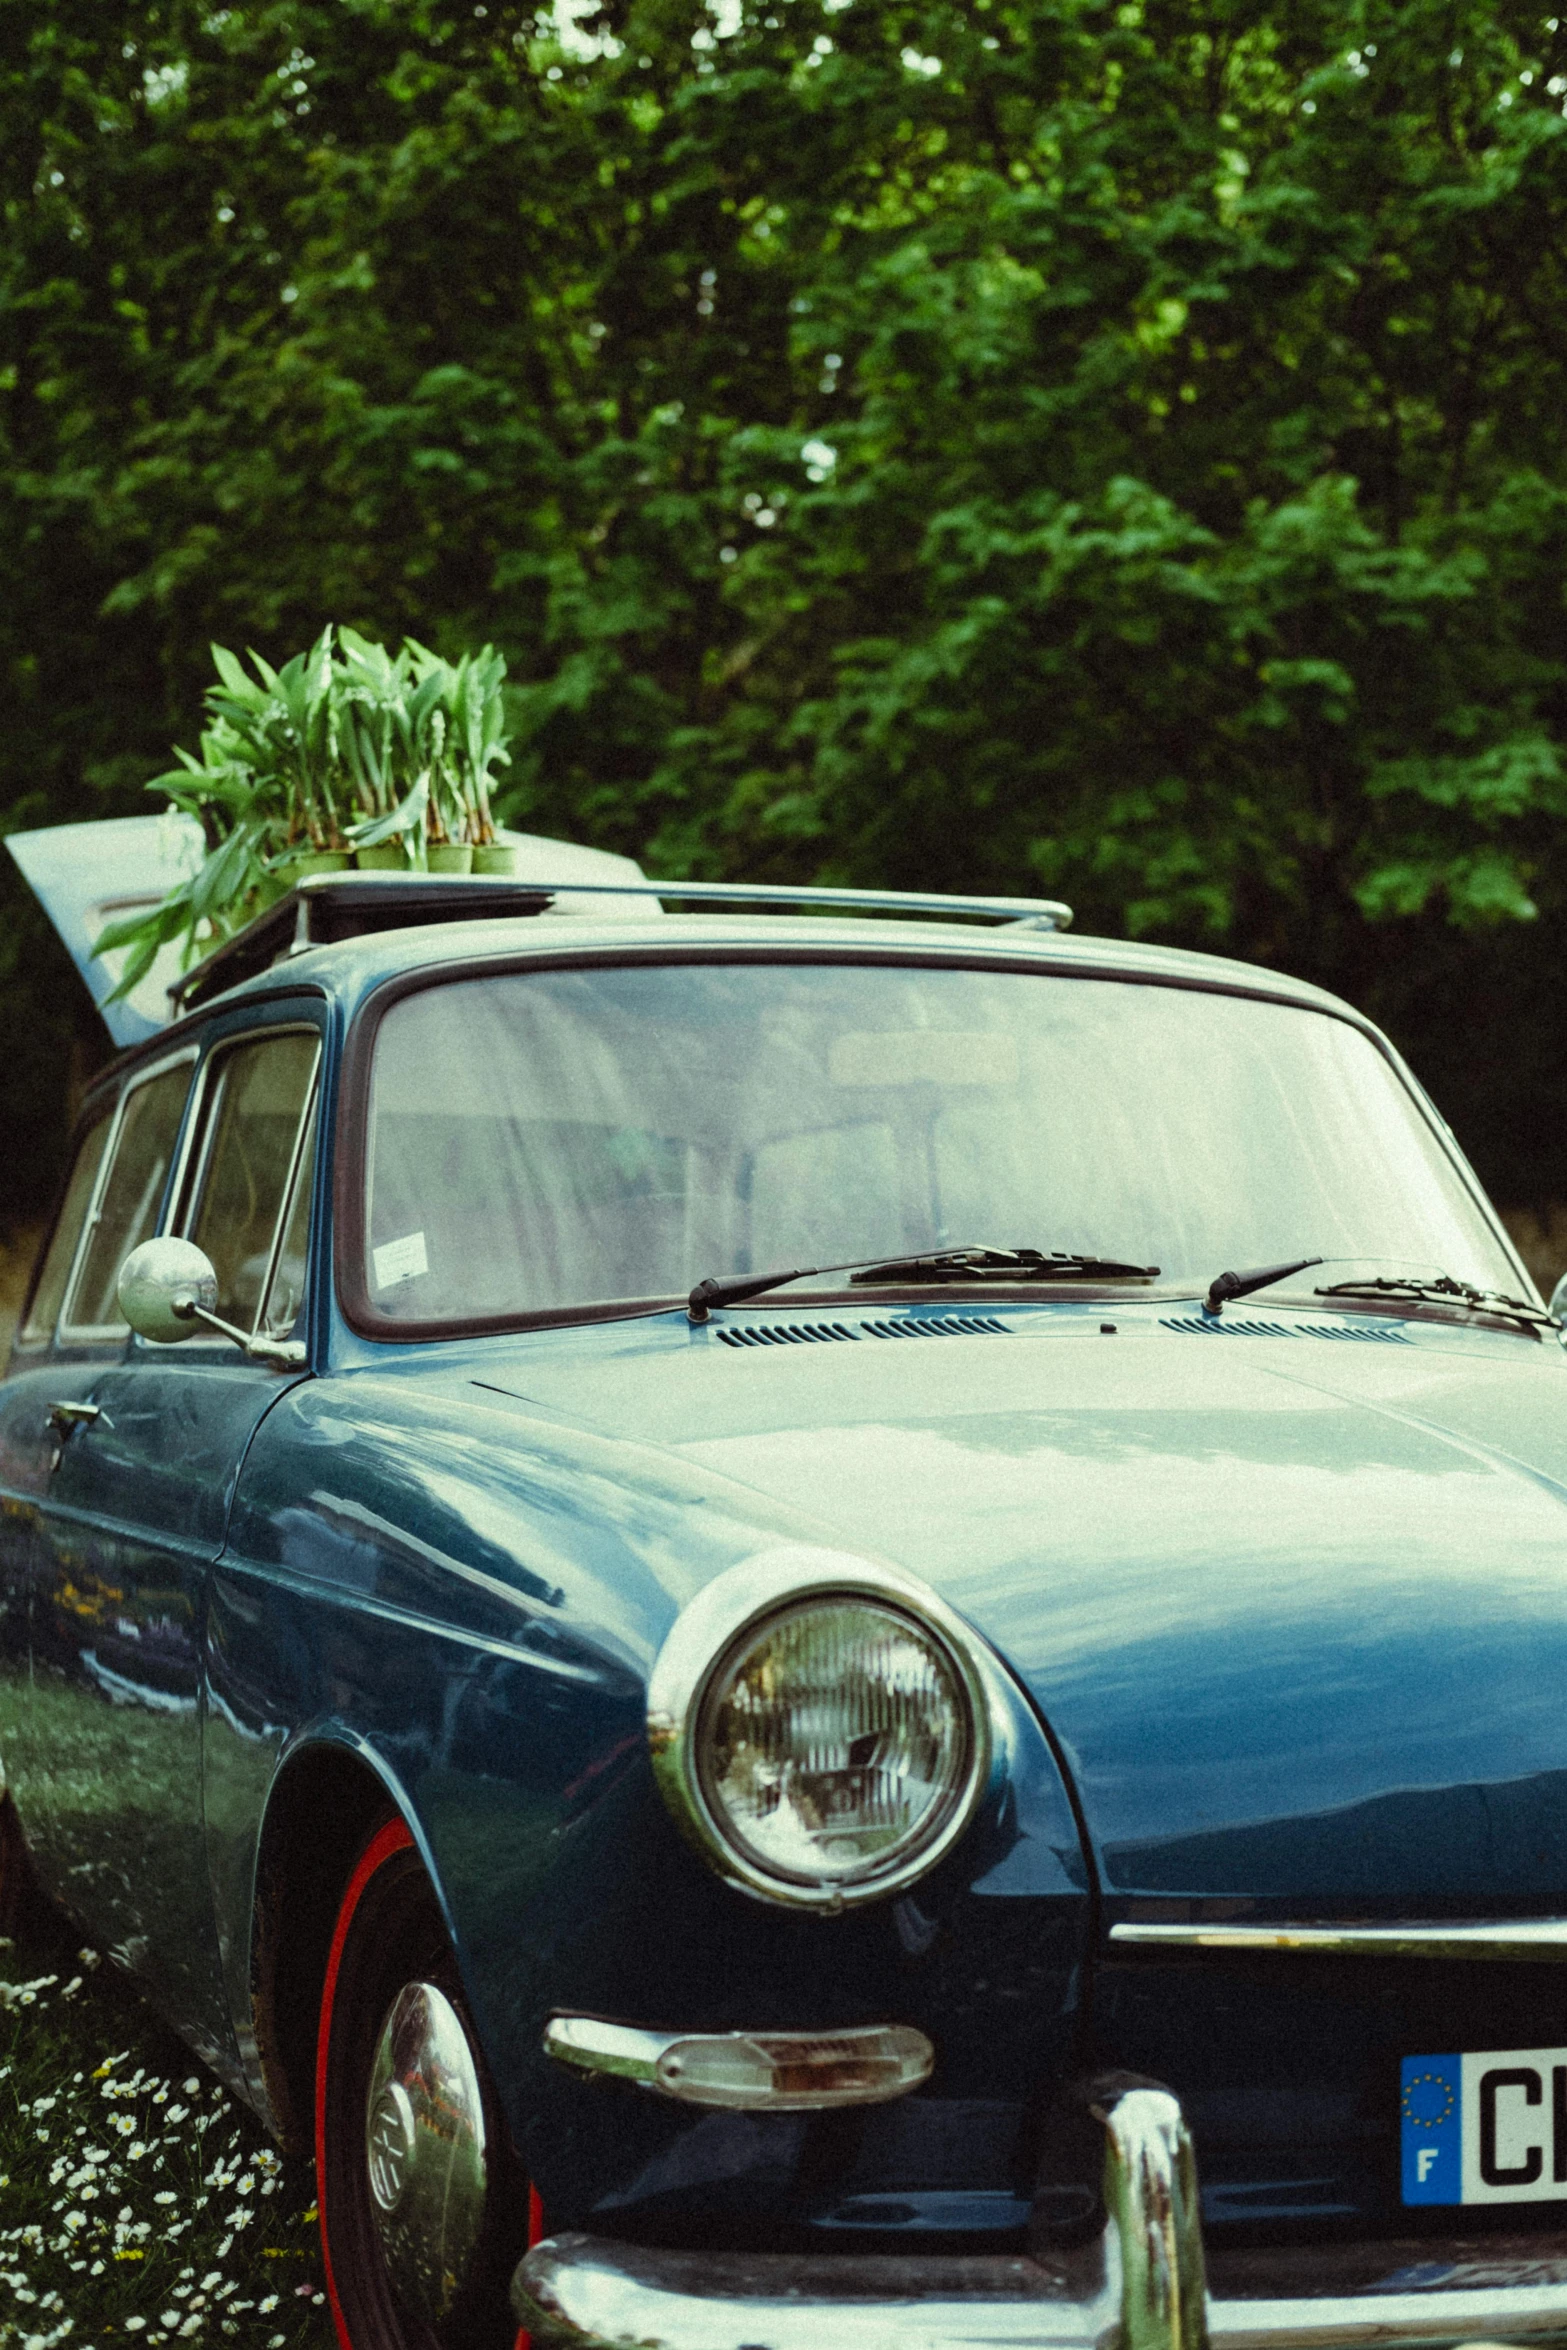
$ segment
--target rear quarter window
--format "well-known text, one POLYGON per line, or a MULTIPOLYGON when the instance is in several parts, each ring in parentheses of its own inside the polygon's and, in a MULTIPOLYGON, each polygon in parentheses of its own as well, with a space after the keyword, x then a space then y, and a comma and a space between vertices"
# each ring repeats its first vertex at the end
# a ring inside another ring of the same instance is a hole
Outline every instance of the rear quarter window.
POLYGON ((39 1344, 53 1335, 93 1194, 112 1118, 107 1106, 94 1119, 81 1138, 56 1221, 46 1249, 21 1334, 24 1343, 39 1344))
POLYGON ((97 1191, 65 1315, 65 1328, 73 1334, 120 1334, 127 1328, 118 1306, 117 1279, 126 1257, 155 1231, 174 1158, 190 1082, 193 1054, 133 1082, 125 1093, 109 1144, 109 1163, 97 1191))

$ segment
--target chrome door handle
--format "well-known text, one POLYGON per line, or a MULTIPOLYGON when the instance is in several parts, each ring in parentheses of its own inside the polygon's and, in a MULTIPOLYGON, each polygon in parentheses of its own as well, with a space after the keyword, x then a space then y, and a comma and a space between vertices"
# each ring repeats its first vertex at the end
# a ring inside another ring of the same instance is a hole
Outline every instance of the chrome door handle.
POLYGON ((104 1416, 99 1406, 94 1403, 64 1400, 49 1405, 47 1416, 48 1425, 64 1440, 74 1425, 89 1425, 104 1416))

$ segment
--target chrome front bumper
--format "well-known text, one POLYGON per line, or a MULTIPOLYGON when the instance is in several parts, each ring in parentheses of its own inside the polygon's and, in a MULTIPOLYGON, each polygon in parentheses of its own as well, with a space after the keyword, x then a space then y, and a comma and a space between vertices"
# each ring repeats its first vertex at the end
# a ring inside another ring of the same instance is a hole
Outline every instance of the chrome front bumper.
POLYGON ((856 2256, 670 2252, 572 2233, 544 2241, 523 2259, 512 2285, 514 2311, 537 2345, 568 2344, 579 2350, 1205 2350, 1360 2350, 1360 2346, 1567 2342, 1567 2235, 1328 2245, 1222 2255, 1208 2291, 1191 2145, 1175 2098, 1139 2083, 1094 2099, 1106 2133, 1105 2201, 1110 2218, 1101 2237, 1072 2253, 1027 2256, 856 2256))

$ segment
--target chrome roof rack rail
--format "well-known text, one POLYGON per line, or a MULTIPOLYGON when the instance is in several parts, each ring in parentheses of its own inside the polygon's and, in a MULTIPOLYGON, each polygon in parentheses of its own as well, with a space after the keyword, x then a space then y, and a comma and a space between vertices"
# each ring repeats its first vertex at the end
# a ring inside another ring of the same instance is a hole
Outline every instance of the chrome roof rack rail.
POLYGON ((820 906, 849 911, 882 912, 904 916, 969 916, 1011 925, 1061 932, 1070 927, 1073 910, 1061 901, 1032 898, 848 888, 809 884, 759 884, 650 880, 633 883, 578 884, 595 895, 649 896, 680 903, 709 903, 767 907, 820 906))
POLYGON ((812 907, 916 917, 973 917, 1019 928, 1058 931, 1071 925, 1071 908, 1053 900, 792 885, 650 880, 606 882, 582 878, 556 883, 506 877, 342 872, 307 876, 284 896, 188 971, 168 991, 177 1012, 183 1013, 272 966, 276 961, 316 946, 406 926, 534 916, 547 912, 559 895, 575 901, 607 897, 773 909, 812 907))

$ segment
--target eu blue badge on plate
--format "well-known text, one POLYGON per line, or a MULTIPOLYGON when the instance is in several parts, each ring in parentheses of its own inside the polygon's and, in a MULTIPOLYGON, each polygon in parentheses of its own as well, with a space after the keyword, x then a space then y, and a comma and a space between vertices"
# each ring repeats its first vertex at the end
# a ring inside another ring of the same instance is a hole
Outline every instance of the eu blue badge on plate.
POLYGON ((1404 2058, 1402 2068, 1401 2119, 1402 2159, 1402 2199, 1405 2204, 1456 2204, 1462 2200, 1461 2059, 1458 2054, 1404 2058))

